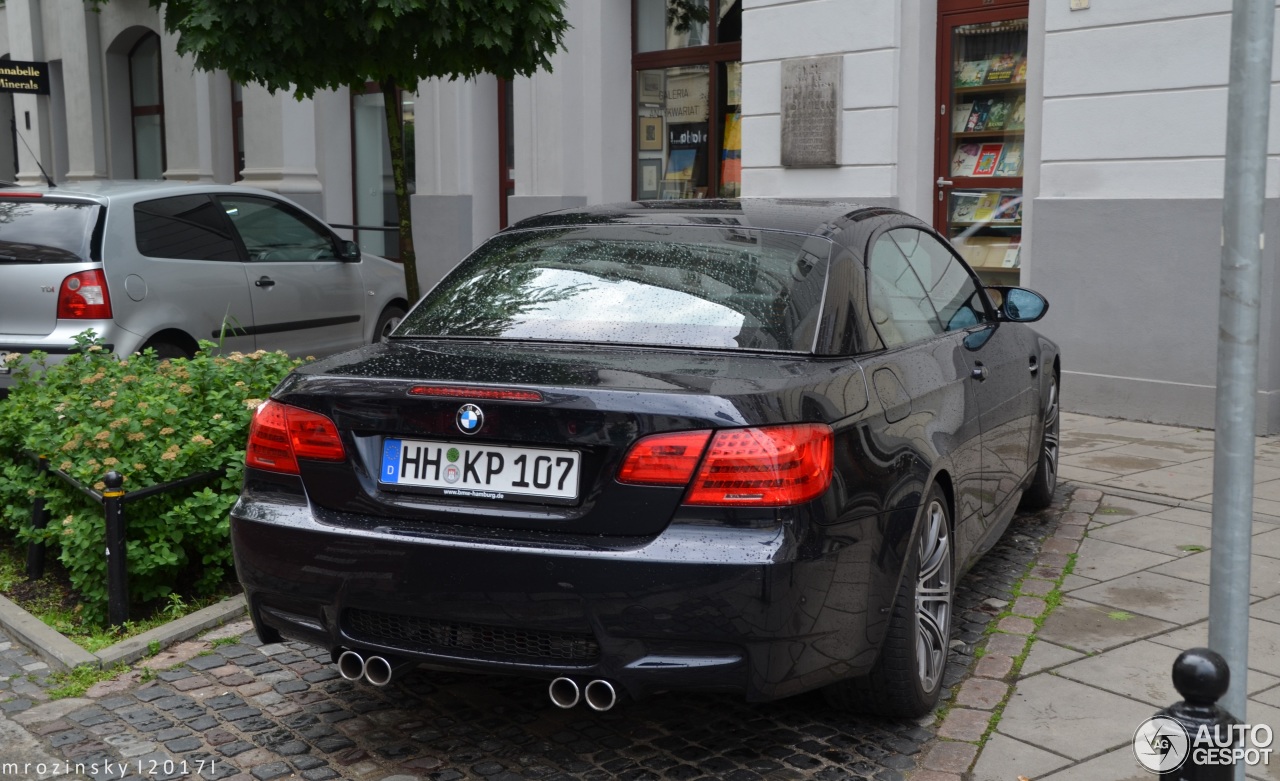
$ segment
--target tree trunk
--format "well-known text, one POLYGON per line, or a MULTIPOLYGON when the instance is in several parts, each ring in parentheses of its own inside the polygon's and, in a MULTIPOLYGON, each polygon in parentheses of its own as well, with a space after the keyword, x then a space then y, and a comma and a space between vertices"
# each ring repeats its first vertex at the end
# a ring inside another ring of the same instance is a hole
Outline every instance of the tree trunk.
POLYGON ((400 110, 400 97, 395 80, 388 78, 379 83, 384 100, 387 128, 398 216, 400 261, 404 266, 409 306, 415 304, 420 295, 413 238, 409 195, 407 191, 407 182, 403 141, 403 125, 400 110))

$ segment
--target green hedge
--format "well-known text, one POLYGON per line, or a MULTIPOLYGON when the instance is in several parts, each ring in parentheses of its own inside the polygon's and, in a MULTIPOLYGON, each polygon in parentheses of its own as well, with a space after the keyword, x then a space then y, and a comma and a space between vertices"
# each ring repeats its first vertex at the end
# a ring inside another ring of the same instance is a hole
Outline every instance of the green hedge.
POLYGON ((101 507, 55 476, 40 474, 27 453, 43 454, 54 467, 101 492, 103 475, 113 470, 123 475, 126 492, 212 470, 222 470, 222 476, 200 486, 183 488, 126 505, 130 597, 137 604, 163 598, 180 588, 190 595, 206 594, 224 582, 232 565, 227 514, 240 489, 248 424, 255 408, 299 361, 282 353, 214 354, 206 341, 193 359, 160 360, 151 351, 120 360, 86 334, 76 339, 81 350, 59 363, 46 366, 43 353, 5 358, 17 378, 7 400, 0 401, 0 525, 21 541, 42 540, 53 546, 83 601, 84 617, 100 622, 105 619, 107 603, 104 520, 101 507), (35 496, 44 496, 50 517, 48 528, 37 533, 29 528, 31 503, 35 496))

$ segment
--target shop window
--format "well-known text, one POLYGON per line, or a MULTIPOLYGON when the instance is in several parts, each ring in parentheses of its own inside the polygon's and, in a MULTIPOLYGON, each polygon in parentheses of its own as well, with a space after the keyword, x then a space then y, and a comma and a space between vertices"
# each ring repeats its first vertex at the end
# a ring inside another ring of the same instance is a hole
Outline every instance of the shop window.
POLYGON ((134 177, 140 179, 162 179, 166 167, 163 93, 161 78, 160 39, 156 33, 148 32, 134 46, 128 55, 129 69, 134 159, 134 177))
MULTIPOLYGON (((352 93, 353 182, 355 213, 355 239, 365 251, 395 259, 399 257, 399 219, 387 131, 385 101, 379 85, 368 82, 365 93, 352 93)), ((402 148, 405 156, 406 189, 411 196, 415 191, 414 103, 411 95, 398 90, 402 148)))
POLYGON ((735 197, 740 194, 741 170, 740 110, 741 96, 741 0, 634 0, 635 25, 634 90, 636 111, 634 193, 639 200, 714 197, 735 197))
POLYGON ((1007 3, 1005 7, 978 6, 961 0, 950 0, 956 9, 942 8, 939 29, 941 127, 938 132, 936 227, 945 233, 987 284, 1018 284, 1025 253, 1021 243, 1023 205, 1022 196, 1028 55, 1027 4, 1007 3))

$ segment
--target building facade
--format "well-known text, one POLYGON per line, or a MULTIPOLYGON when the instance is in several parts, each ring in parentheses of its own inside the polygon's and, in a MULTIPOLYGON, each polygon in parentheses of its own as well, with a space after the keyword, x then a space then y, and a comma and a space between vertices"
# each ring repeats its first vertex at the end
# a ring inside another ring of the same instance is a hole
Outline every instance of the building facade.
MULTIPOLYGON (((1042 329, 1064 348, 1063 407, 1094 414, 1206 427, 1213 426, 1231 0, 567 0, 569 31, 551 72, 514 80, 427 81, 402 96, 420 277, 429 286, 486 237, 521 218, 556 208, 623 200, 752 195, 830 198, 899 207, 927 221, 954 241, 988 283, 1033 286, 1053 302, 1042 329)), ((38 182, 37 159, 55 181, 143 177, 243 183, 287 194, 353 235, 368 250, 394 255, 396 233, 382 97, 375 89, 326 91, 304 101, 193 69, 146 0, 112 0, 93 11, 81 0, 7 0, 0 15, 4 60, 49 62, 50 95, 0 95, 0 122, 14 127, 13 144, 0 143, 0 179, 38 182)), ((1275 338, 1275 262, 1264 263, 1258 430, 1280 432, 1280 339, 1275 338)), ((1271 176, 1267 193, 1268 234, 1277 232, 1280 180, 1271 176)), ((1271 262, 1280 236, 1267 236, 1265 257, 1271 262)))

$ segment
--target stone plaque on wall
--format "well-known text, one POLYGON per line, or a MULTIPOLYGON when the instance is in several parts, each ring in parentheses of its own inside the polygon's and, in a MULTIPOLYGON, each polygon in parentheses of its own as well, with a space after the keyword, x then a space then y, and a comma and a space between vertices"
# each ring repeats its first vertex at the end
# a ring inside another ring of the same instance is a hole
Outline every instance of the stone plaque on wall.
POLYGON ((842 98, 842 56, 832 56, 790 59, 782 62, 781 94, 781 164, 786 167, 826 167, 839 165, 839 134, 842 98))

